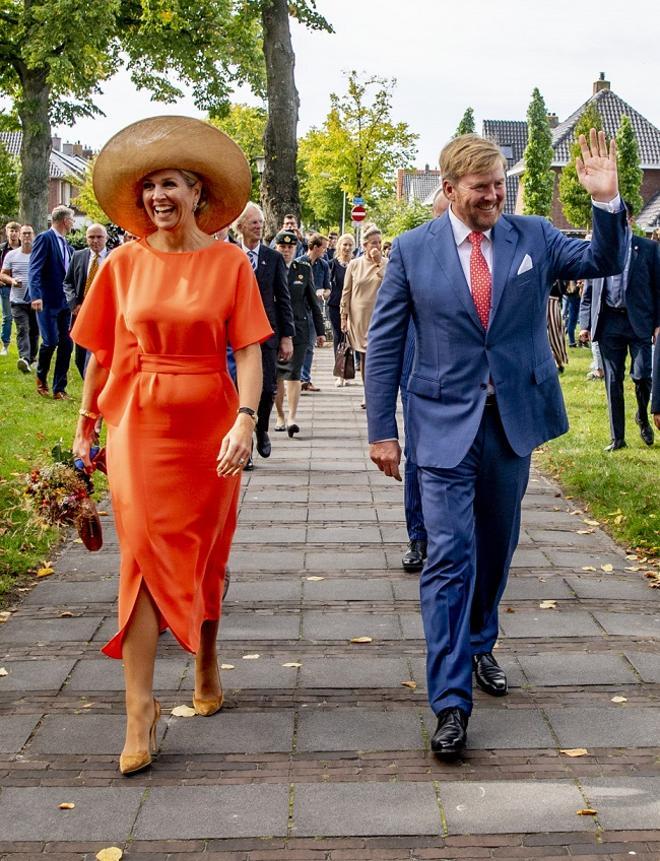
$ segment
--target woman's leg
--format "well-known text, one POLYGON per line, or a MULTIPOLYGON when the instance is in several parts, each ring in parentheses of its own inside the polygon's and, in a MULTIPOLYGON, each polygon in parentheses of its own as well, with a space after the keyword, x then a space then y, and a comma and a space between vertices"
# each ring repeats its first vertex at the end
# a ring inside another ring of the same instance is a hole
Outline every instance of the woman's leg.
POLYGON ((211 700, 220 696, 221 689, 217 657, 217 639, 219 620, 207 620, 202 624, 199 650, 196 655, 195 670, 195 698, 203 700, 211 700))
POLYGON ((285 395, 284 380, 280 377, 278 377, 276 394, 275 399, 275 407, 277 415, 277 423, 279 427, 285 424, 284 407, 284 393, 285 395))
POLYGON ((290 425, 296 422, 296 417, 298 405, 300 397, 301 387, 301 381, 297 380, 290 380, 286 382, 288 406, 288 416, 286 424, 290 425))
MULTIPOLYGON (((360 353, 361 360, 360 363, 360 372, 363 386, 363 390, 365 383, 366 359, 366 351, 360 353)), ((366 391, 364 389, 363 400, 361 406, 366 409, 366 391)))
POLYGON ((125 683, 125 696, 127 719, 124 753, 130 755, 149 750, 149 733, 154 717, 153 694, 153 679, 159 629, 158 614, 144 582, 140 589, 131 618, 127 626, 123 641, 122 653, 125 683))

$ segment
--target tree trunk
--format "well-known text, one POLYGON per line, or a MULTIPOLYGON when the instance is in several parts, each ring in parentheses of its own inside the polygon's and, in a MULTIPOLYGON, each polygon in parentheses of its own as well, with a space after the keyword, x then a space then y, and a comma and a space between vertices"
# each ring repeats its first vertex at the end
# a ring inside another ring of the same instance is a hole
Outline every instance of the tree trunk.
POLYGON ((19 221, 33 225, 36 234, 47 228, 49 189, 49 161, 51 150, 51 130, 49 112, 50 89, 45 70, 25 70, 21 76, 23 91, 18 110, 22 131, 22 141, 20 154, 21 172, 19 189, 20 207, 19 221))
POLYGON ((293 212, 299 218, 300 207, 297 171, 297 130, 299 99, 294 76, 295 58, 291 41, 287 0, 262 0, 263 48, 266 66, 268 117, 264 138, 265 170, 262 178, 261 197, 265 215, 265 232, 267 237, 272 236, 281 226, 284 214, 293 212))

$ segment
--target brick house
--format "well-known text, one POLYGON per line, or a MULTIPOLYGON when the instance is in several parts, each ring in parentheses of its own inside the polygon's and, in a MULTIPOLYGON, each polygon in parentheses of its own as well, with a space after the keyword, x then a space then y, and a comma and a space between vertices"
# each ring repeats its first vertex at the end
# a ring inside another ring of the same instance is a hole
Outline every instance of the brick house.
MULTIPOLYGON (((92 151, 80 144, 62 143, 61 138, 54 136, 52 140, 52 149, 49 161, 49 188, 48 209, 49 213, 57 205, 71 206, 75 210, 75 198, 77 190, 71 181, 71 177, 83 180, 85 174, 86 166, 92 155, 92 151)), ((22 131, 0 132, 0 144, 4 145, 10 155, 19 156, 22 138, 22 131)), ((80 220, 77 216, 76 226, 80 220)), ((82 217, 76 210, 77 215, 82 217)))
MULTIPOLYGON (((599 79, 594 82, 592 96, 561 123, 556 122, 556 117, 551 115, 550 120, 552 128, 554 158, 551 166, 557 177, 568 162, 570 147, 575 138, 575 126, 588 105, 595 104, 602 119, 604 129, 608 137, 614 136, 618 130, 622 116, 626 114, 630 118, 637 140, 640 156, 640 164, 644 175, 641 191, 644 207, 638 218, 638 222, 646 231, 650 222, 654 219, 657 225, 660 212, 660 130, 610 89, 610 84, 601 72, 599 79)), ((577 230, 564 217, 558 197, 558 182, 556 180, 551 215, 552 222, 562 230, 573 231, 577 230)), ((524 162, 522 158, 508 171, 508 179, 519 179, 524 170, 524 162)), ((522 213, 522 189, 518 184, 515 212, 522 213)), ((499 141, 499 134, 495 139, 499 141)))
POLYGON ((416 201, 431 205, 435 190, 439 187, 441 174, 439 170, 430 168, 428 163, 423 170, 411 169, 398 169, 397 174, 396 195, 398 200, 404 200, 407 204, 416 201))

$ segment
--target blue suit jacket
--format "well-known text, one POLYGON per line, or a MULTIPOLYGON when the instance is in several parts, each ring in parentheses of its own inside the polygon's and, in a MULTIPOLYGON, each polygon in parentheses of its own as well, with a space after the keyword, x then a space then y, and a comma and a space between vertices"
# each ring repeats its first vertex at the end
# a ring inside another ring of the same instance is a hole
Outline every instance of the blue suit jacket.
MULTIPOLYGON (((629 321, 636 336, 641 339, 649 339, 660 323, 660 246, 657 242, 644 238, 632 236, 631 258, 625 290, 625 302, 629 321)), ((604 278, 586 280, 580 305, 580 328, 590 331, 592 339, 598 340, 598 327, 604 302, 604 278)))
POLYGON ((486 332, 481 325, 460 262, 448 214, 400 236, 394 243, 369 330, 366 369, 366 396, 370 441, 398 438, 396 401, 408 325, 412 315, 415 329, 415 359, 408 383, 407 437, 415 463, 422 467, 453 468, 465 457, 476 435, 482 417, 489 378, 494 382, 502 422, 510 445, 518 455, 527 456, 538 444, 566 432, 568 425, 556 368, 547 337, 546 306, 551 283, 558 278, 569 280, 620 272, 625 262, 625 218, 623 210, 614 215, 595 208, 592 243, 568 238, 542 217, 501 216, 493 230, 493 280, 490 325, 486 332), (517 275, 525 254, 532 258, 532 269, 517 275))
MULTIPOLYGON (((44 304, 44 308, 53 311, 58 311, 68 307, 63 285, 66 272, 60 244, 54 231, 49 229, 37 235, 34 241, 29 263, 29 301, 42 300, 44 304)), ((73 254, 73 248, 67 243, 70 260, 73 254)))

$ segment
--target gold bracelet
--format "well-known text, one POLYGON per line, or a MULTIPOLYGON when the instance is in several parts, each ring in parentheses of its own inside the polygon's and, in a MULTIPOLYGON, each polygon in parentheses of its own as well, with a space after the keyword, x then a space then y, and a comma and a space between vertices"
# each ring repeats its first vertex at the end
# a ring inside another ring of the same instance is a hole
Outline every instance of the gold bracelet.
POLYGON ((100 414, 91 411, 83 408, 79 409, 79 415, 89 419, 96 420, 100 418, 100 414))

